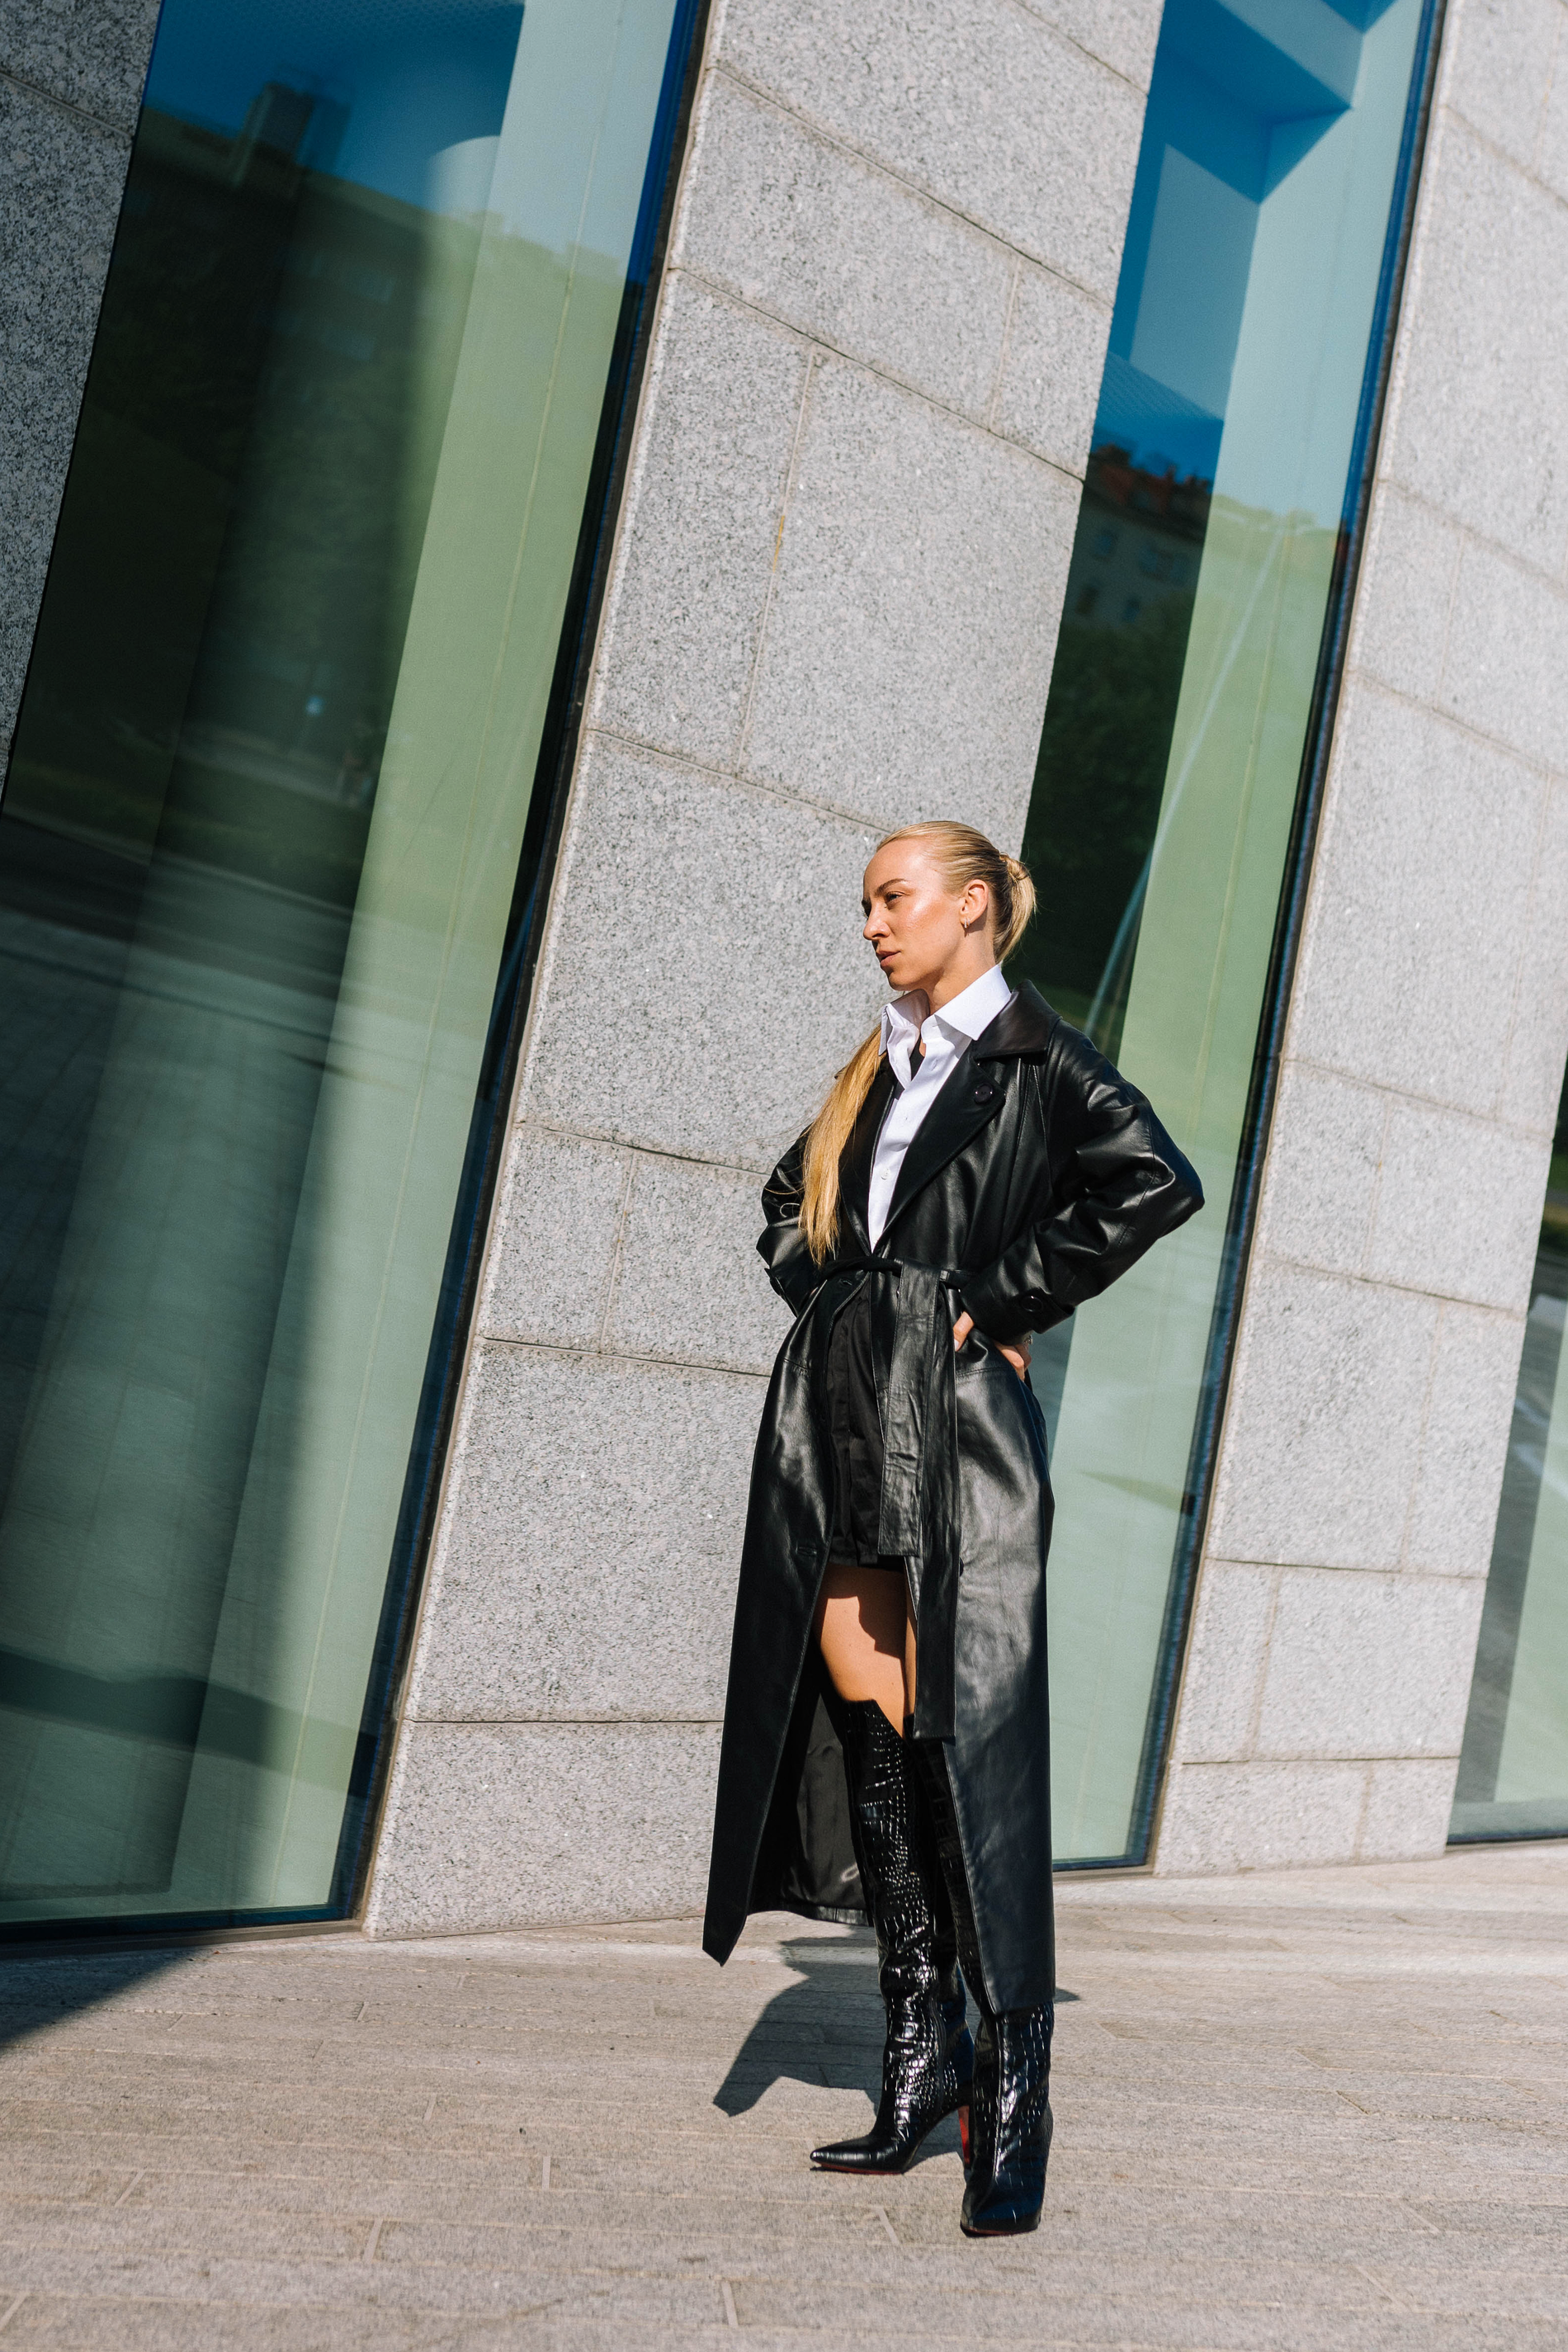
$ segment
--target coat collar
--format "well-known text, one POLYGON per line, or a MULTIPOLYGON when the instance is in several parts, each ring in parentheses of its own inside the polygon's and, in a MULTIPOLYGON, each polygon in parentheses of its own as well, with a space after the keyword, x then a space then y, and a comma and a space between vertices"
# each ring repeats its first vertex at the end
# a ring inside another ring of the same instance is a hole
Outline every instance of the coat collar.
POLYGON ((1045 1052, 1062 1019, 1026 979, 1020 983, 1016 995, 974 1043, 973 1052, 980 1059, 1016 1058, 1045 1052))

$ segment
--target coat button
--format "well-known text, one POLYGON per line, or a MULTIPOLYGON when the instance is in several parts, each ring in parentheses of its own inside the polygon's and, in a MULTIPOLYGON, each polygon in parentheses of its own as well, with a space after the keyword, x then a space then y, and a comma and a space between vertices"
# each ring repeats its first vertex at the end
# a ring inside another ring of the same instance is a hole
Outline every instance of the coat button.
POLYGON ((991 1084, 980 1084, 974 1087, 974 1099, 978 1102, 986 1102, 994 1097, 995 1089, 991 1084))

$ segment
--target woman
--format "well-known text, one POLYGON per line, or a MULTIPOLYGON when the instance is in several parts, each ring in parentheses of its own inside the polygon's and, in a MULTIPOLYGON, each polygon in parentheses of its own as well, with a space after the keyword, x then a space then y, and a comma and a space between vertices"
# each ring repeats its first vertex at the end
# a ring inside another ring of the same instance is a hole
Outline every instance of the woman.
POLYGON ((1038 2223, 1050 2130, 1047 2093, 1055 1991, 1044 1582, 1052 1513, 1043 1419, 1026 1378, 1032 1335, 1058 1324, 1203 1204, 1197 1178, 1142 1097, 1026 983, 1014 991, 1001 971, 1034 908, 1026 871, 968 826, 939 822, 889 835, 865 870, 864 929, 895 997, 765 1188, 762 1255, 795 1321, 778 1355, 756 1447, 730 1669, 704 1946, 722 1964, 752 1909, 846 1913, 858 1892, 876 1932, 888 2024, 881 2102, 870 2134, 813 2151, 821 2169, 901 2171, 935 2123, 958 2110, 967 2172, 961 2222, 968 2234, 1015 2233, 1038 2223), (965 1987, 979 2011, 973 2043, 966 2021, 965 1987))

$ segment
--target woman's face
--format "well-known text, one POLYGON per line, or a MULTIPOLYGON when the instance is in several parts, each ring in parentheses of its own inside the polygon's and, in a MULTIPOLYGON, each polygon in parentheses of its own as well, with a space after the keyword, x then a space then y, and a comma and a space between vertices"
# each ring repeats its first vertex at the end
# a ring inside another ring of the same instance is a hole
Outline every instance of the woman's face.
POLYGON ((862 936, 872 945, 886 980, 897 994, 920 990, 928 995, 956 962, 973 961, 976 947, 983 947, 986 962, 994 960, 989 946, 989 893, 984 882, 971 882, 959 896, 951 895, 930 853, 917 842, 893 842, 878 852, 865 871, 863 903, 866 919, 862 936))

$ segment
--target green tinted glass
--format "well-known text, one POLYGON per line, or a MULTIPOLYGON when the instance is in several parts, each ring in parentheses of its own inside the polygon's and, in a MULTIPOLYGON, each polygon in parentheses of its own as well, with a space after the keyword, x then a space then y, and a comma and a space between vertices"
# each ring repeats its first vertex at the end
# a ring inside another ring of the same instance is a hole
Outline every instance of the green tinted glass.
POLYGON ((487 1034, 616 343, 638 284, 668 130, 675 0, 170 0, 163 16, 0 825, 7 1129, 0 1270, 6 1303, 0 1379, 0 1918, 321 1910, 339 1906, 380 1703, 372 1669, 487 1034))
POLYGON ((1190 1467, 1227 1254, 1227 1213, 1243 1139, 1279 897, 1369 377, 1423 22, 1422 2, 1167 0, 1024 853, 1040 888, 1038 920, 1016 963, 1146 1092, 1201 1173, 1207 1210, 1037 1351, 1037 1377, 1053 1428, 1057 1517, 1050 1580, 1057 1849, 1066 1862, 1136 1855, 1146 1834, 1155 1692, 1177 1553, 1197 1507, 1190 1467))
POLYGON ((1563 1345, 1568 1306, 1568 1092, 1564 1087, 1535 1266, 1451 1826, 1455 1839, 1568 1834, 1568 1351, 1563 1345))

